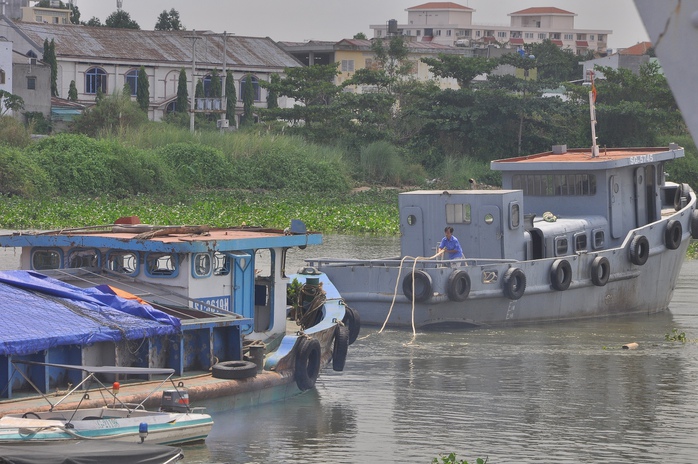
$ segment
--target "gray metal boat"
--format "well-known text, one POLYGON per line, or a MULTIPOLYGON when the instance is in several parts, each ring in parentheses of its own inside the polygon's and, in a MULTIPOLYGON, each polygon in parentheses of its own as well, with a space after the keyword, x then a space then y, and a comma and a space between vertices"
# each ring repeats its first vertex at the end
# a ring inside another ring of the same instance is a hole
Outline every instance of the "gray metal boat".
POLYGON ((683 148, 673 144, 666 148, 641 148, 606 150, 583 149, 567 150, 565 146, 556 146, 552 152, 491 162, 491 167, 502 172, 502 190, 415 191, 399 194, 401 256, 367 260, 320 258, 307 260, 334 281, 347 304, 360 312, 363 324, 416 327, 459 324, 479 326, 548 322, 614 315, 661 312, 668 307, 691 237, 698 238, 698 217, 695 194, 689 186, 665 181, 664 164, 685 155, 683 148), (449 260, 436 253, 446 225, 451 226, 463 249, 464 259, 449 260))

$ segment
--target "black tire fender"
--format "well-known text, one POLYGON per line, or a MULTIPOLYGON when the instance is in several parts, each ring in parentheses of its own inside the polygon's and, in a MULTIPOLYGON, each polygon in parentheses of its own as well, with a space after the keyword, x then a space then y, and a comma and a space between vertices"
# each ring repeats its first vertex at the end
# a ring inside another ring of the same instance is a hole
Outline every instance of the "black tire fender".
POLYGON ((449 298, 453 301, 464 301, 468 296, 471 289, 471 281, 467 272, 462 270, 456 270, 448 277, 447 288, 447 293, 449 298))
POLYGON ((606 257, 598 256, 592 261, 591 268, 591 279, 593 284, 597 286, 605 286, 609 279, 610 275, 610 262, 606 257))
POLYGON ((416 270, 407 274, 403 281, 402 287, 404 295, 410 300, 414 299, 417 302, 423 302, 429 300, 433 294, 433 288, 431 276, 427 273, 421 270, 416 270), (412 292, 414 282, 414 289, 415 293, 414 298, 412 292))
POLYGON ((509 268, 505 273, 503 279, 503 288, 505 296, 512 300, 518 300, 524 295, 526 286, 526 277, 524 272, 519 268, 509 268))
POLYGON ((356 340, 360 332, 361 324, 360 316, 358 312, 345 304, 345 313, 344 317, 342 321, 349 329, 349 345, 353 344, 356 340))
POLYGON ((681 222, 677 220, 668 220, 665 232, 665 244, 668 249, 674 250, 678 248, 681 244, 683 232, 681 222))
POLYGON ((252 362, 241 360, 237 360, 235 361, 226 361, 217 363, 212 366, 212 375, 214 378, 227 379, 244 379, 253 377, 257 375, 257 365, 252 362))
POLYGON ((643 235, 636 235, 631 241, 629 251, 630 259, 633 264, 640 265, 644 265, 647 261, 649 257, 650 251, 650 247, 648 239, 643 235))
POLYGON ((690 187, 687 183, 683 183, 678 185, 674 198, 674 207, 677 212, 683 207, 681 199, 685 199, 687 204, 689 199, 690 191, 690 187))
POLYGON ((572 279, 572 269, 570 263, 564 259, 557 259, 551 264, 550 275, 551 285, 555 290, 562 291, 569 289, 572 279))
POLYGON ((343 371, 344 368, 348 350, 350 330, 347 326, 338 323, 334 332, 334 337, 332 357, 333 371, 343 371))
POLYGON ((308 337, 301 337, 296 345, 296 354, 294 378, 299 389, 303 391, 313 388, 318 377, 321 365, 321 347, 320 342, 316 339, 308 337))
POLYGON ((693 239, 698 239, 698 210, 693 210, 692 214, 691 212, 690 227, 691 235, 693 239))

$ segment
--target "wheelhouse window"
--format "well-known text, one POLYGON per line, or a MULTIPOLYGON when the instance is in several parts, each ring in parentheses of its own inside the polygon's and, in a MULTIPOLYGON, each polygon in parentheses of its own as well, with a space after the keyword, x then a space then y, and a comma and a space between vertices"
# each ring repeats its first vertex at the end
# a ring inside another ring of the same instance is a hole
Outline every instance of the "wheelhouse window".
POLYGON ((575 235, 574 239, 575 249, 576 252, 586 251, 588 246, 587 237, 585 233, 580 233, 575 235))
POLYGON ((446 223, 462 223, 469 224, 471 221, 471 204, 445 204, 446 212, 446 223))
POLYGON ((176 254, 166 253, 148 253, 145 258, 146 274, 151 277, 173 277, 177 275, 179 266, 178 258, 176 254))
POLYGON ((99 250, 95 248, 78 248, 68 251, 67 267, 70 268, 96 267, 100 267, 101 263, 101 254, 99 250))
POLYGON ((512 176, 512 188, 523 190, 524 195, 531 196, 592 196, 596 194, 596 176, 589 174, 568 174, 548 175, 523 174, 512 176))
POLYGON ((63 255, 61 249, 47 248, 36 248, 32 250, 31 259, 31 265, 33 270, 41 270, 58 269, 62 267, 63 255))
POLYGON ((110 271, 130 276, 136 276, 139 272, 139 258, 137 253, 128 251, 112 250, 107 255, 105 267, 110 271))
POLYGON ((556 256, 563 256, 567 254, 568 254, 569 244, 568 246, 568 241, 567 237, 556 237, 555 240, 555 252, 556 256))
POLYGON ((509 204, 510 229, 514 230, 518 228, 520 224, 521 220, 520 206, 517 202, 513 202, 509 204))
POLYGON ((130 91, 131 96, 137 96, 138 76, 138 69, 133 69, 126 73, 125 78, 125 82, 129 85, 130 91))
POLYGON ((592 232, 593 240, 593 248, 597 250, 603 248, 605 239, 603 230, 596 230, 592 232))
POLYGON ((105 71, 100 68, 93 67, 87 70, 85 74, 85 93, 94 95, 99 91, 105 94, 107 93, 107 75, 105 71))

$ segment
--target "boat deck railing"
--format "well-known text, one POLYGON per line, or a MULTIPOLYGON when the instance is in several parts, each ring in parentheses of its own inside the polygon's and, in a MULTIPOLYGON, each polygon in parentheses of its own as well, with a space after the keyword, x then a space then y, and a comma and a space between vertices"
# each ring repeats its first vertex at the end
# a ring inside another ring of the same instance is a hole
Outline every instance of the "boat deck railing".
POLYGON ((415 267, 415 259, 417 268, 433 268, 472 267, 500 264, 514 263, 518 261, 511 259, 472 259, 468 258, 460 259, 429 259, 409 257, 405 258, 394 257, 394 258, 355 259, 349 258, 344 259, 334 258, 312 258, 304 260, 311 266, 322 269, 324 267, 355 267, 359 266, 370 267, 403 268, 407 269, 415 267))

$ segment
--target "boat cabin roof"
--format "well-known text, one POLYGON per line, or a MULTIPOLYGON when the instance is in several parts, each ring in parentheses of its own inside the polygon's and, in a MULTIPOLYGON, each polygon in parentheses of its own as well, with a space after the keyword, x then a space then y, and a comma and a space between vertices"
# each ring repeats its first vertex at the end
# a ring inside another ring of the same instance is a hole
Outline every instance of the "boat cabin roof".
POLYGON ((565 170, 603 170, 628 166, 653 163, 684 157, 684 149, 672 143, 669 147, 637 148, 630 148, 612 149, 600 148, 598 156, 593 157, 591 149, 564 149, 524 156, 491 161, 491 169, 502 171, 516 171, 565 170))
POLYGON ((16 232, 10 235, 0 236, 0 246, 23 247, 89 247, 119 249, 138 251, 154 251, 184 253, 192 253, 216 251, 228 251, 313 245, 322 244, 322 234, 312 232, 296 233, 285 230, 243 227, 235 228, 211 228, 200 226, 149 226, 140 224, 132 226, 116 225, 99 228, 89 228, 49 231, 50 232, 16 232))

